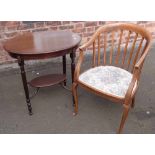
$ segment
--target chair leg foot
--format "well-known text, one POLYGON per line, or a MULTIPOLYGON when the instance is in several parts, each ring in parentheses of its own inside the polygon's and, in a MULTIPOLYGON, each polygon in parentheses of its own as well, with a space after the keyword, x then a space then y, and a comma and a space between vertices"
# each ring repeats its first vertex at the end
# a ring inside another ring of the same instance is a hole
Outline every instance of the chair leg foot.
POLYGON ((120 126, 117 132, 118 134, 122 133, 123 128, 128 115, 129 110, 129 106, 125 106, 124 109, 122 116, 122 117, 121 121, 120 126))
POLYGON ((78 114, 74 112, 73 111, 73 116, 76 116, 78 114))
POLYGON ((74 103, 74 110, 73 115, 76 116, 78 112, 78 101, 77 88, 78 84, 74 82, 72 86, 72 91, 74 103))
POLYGON ((134 108, 135 104, 135 96, 132 100, 131 107, 132 108, 134 108))

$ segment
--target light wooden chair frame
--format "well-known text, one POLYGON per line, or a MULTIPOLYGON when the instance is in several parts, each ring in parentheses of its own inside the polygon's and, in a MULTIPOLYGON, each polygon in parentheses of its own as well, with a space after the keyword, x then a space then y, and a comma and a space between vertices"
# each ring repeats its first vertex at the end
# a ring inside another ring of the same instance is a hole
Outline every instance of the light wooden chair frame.
POLYGON ((114 102, 122 104, 124 108, 119 128, 117 132, 117 133, 121 133, 128 115, 128 113, 131 107, 134 107, 135 96, 138 86, 142 67, 147 54, 150 48, 152 39, 151 35, 147 30, 140 26, 135 24, 127 23, 117 23, 115 24, 111 24, 100 27, 94 34, 88 42, 79 47, 79 56, 77 64, 75 69, 74 80, 73 84, 72 85, 72 91, 74 99, 74 114, 76 115, 78 112, 78 103, 77 86, 79 85, 85 89, 98 95, 106 98, 114 102), (131 82, 129 86, 126 94, 124 98, 123 98, 106 93, 104 93, 87 85, 79 80, 80 71, 84 56, 84 52, 88 47, 93 46, 92 55, 92 67, 103 65, 107 65, 106 59, 107 39, 107 34, 111 33, 111 45, 110 52, 109 65, 117 66, 118 68, 118 64, 120 57, 120 55, 121 43, 124 30, 128 32, 125 43, 123 58, 121 61, 121 68, 128 70, 130 66, 132 56, 135 48, 136 42, 139 36, 140 41, 136 53, 132 62, 132 68, 130 72, 134 75, 133 76, 131 82), (120 35, 118 43, 117 53, 114 61, 115 63, 116 64, 112 64, 112 60, 114 48, 114 33, 120 31, 120 35), (104 33, 103 60, 103 64, 101 64, 100 59, 101 48, 100 47, 100 35, 104 33), (128 45, 130 42, 131 38, 133 39, 131 48, 130 49, 129 57, 127 60, 127 66, 125 69, 125 61, 128 49, 128 45), (136 35, 133 37, 131 37, 131 33, 133 33, 136 35), (144 41, 145 39, 145 43, 144 46, 142 45, 144 41), (96 54, 97 56, 97 61, 96 58, 96 54), (139 56, 140 54, 140 58, 138 58, 139 56))

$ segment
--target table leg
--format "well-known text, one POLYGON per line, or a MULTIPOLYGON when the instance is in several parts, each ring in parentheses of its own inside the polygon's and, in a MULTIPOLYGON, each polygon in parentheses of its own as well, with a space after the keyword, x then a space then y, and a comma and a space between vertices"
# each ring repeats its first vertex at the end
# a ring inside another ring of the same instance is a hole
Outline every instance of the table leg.
POLYGON ((26 75, 24 67, 24 60, 20 58, 18 58, 18 63, 20 67, 22 80, 25 93, 26 100, 29 113, 29 115, 32 115, 32 109, 30 100, 28 87, 27 82, 26 75))
MULTIPOLYGON (((74 82, 74 78, 75 64, 75 58, 76 56, 75 51, 72 51, 72 53, 70 53, 71 63, 71 72, 72 80, 72 84, 74 82)), ((75 100, 73 95, 72 94, 73 106, 75 106, 75 100)))
MULTIPOLYGON (((67 75, 66 74, 66 55, 65 55, 62 57, 63 61, 63 74, 67 75)), ((64 82, 64 86, 66 86, 66 79, 64 82)))
POLYGON ((71 72, 72 80, 72 84, 74 82, 74 78, 75 64, 75 59, 76 55, 74 51, 73 50, 71 54, 70 52, 71 64, 71 72))

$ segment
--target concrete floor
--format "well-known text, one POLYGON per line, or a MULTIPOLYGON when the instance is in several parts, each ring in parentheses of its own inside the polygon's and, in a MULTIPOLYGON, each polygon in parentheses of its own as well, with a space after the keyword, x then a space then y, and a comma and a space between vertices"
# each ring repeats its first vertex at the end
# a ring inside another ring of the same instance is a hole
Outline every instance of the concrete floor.
MULTIPOLYGON (((87 92, 79 87, 79 114, 73 118, 72 111, 73 111, 72 104, 72 97, 70 92, 64 89, 59 85, 51 87, 41 89, 37 95, 31 101, 34 115, 29 116, 27 111, 27 107, 25 103, 25 98, 21 81, 21 78, 19 73, 19 69, 10 69, 12 70, 0 71, 0 133, 64 133, 78 133, 85 134, 90 133, 94 134, 109 133, 115 133, 119 125, 122 111, 122 106, 111 102, 93 94, 87 92)), ((130 111, 123 133, 155 133, 155 66, 155 45, 154 43, 146 60, 141 77, 140 85, 137 94, 136 99, 136 103, 135 108, 130 111)), ((38 76, 37 73, 41 74, 45 74, 50 72, 55 73, 61 72, 61 64, 52 62, 50 63, 46 63, 38 67, 34 66, 27 68, 27 75, 28 79, 38 76)), ((70 65, 67 65, 68 86, 71 84, 70 79, 70 65)), ((33 87, 29 90, 33 93, 33 87)))

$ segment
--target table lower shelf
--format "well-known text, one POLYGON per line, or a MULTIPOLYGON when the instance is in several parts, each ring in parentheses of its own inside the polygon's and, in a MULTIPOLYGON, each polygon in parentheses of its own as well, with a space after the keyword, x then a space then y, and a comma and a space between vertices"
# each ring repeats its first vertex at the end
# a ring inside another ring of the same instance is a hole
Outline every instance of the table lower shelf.
POLYGON ((29 82, 30 86, 39 88, 46 87, 61 83, 62 82, 66 80, 66 75, 62 74, 47 74, 49 75, 44 75, 33 79, 29 82))

